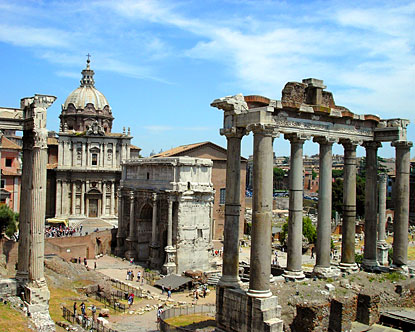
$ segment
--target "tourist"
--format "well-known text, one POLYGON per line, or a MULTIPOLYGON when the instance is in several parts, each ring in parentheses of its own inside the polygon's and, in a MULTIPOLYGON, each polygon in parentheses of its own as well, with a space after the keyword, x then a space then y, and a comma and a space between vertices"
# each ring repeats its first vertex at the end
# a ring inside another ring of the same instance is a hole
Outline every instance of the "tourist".
POLYGON ((95 316, 96 318, 96 307, 93 303, 91 307, 92 317, 93 321, 97 320, 96 319, 95 316))
POLYGON ((82 315, 85 316, 86 315, 85 308, 85 304, 83 301, 80 306, 82 315))
POLYGON ((95 260, 94 265, 94 270, 96 270, 97 265, 95 260))
POLYGON ((206 298, 207 292, 207 288, 206 284, 203 288, 203 298, 206 298))
POLYGON ((86 268, 87 266, 87 259, 88 258, 84 257, 84 264, 86 268))
POLYGON ((314 245, 311 249, 311 258, 314 258, 314 253, 315 249, 314 245))
POLYGON ((167 292, 167 298, 170 299, 171 299, 171 288, 169 285, 167 292))
POLYGON ((77 305, 76 300, 73 305, 74 317, 76 317, 77 307, 77 305))
POLYGON ((162 292, 161 294, 164 294, 165 290, 165 289, 164 285, 161 286, 162 292))
POLYGON ((138 271, 137 274, 137 282, 140 282, 141 275, 141 271, 138 271))
POLYGON ((81 257, 78 258, 78 263, 81 264, 81 257))
POLYGON ((131 293, 128 297, 128 303, 130 309, 133 303, 133 294, 131 293))
POLYGON ((161 305, 159 305, 159 307, 157 311, 157 323, 159 323, 161 319, 161 315, 163 311, 163 306, 161 305))

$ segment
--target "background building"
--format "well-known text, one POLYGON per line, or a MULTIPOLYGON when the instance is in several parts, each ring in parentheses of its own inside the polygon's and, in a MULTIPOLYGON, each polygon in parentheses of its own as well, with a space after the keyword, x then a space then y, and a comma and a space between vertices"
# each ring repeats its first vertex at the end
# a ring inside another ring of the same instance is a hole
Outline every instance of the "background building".
MULTIPOLYGON (((132 137, 129 130, 122 133, 112 133, 111 129, 114 118, 108 102, 104 95, 95 88, 94 71, 90 69, 90 61, 88 58, 86 67, 82 72, 81 85, 69 95, 62 107, 62 111, 60 115, 60 128, 58 134, 51 133, 48 142, 49 159, 48 164, 48 192, 47 217, 68 218, 72 220, 91 218, 102 218, 114 223, 117 223, 117 190, 121 176, 121 162, 130 158, 132 137)), ((135 151, 139 154, 139 149, 134 147, 135 151)))

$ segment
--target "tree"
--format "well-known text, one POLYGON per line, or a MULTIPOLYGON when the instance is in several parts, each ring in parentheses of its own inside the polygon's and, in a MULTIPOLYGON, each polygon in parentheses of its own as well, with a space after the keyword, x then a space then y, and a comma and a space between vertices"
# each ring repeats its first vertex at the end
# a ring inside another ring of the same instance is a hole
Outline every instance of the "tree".
MULTIPOLYGON (((317 238, 316 229, 311 220, 308 216, 304 217, 303 218, 303 227, 302 229, 303 235, 309 242, 310 243, 315 243, 317 238)), ((282 229, 279 236, 280 243, 285 246, 286 242, 288 233, 288 222, 287 222, 283 224, 282 229)))
POLYGON ((3 204, 4 205, 0 205, 0 233, 1 235, 4 231, 8 237, 12 236, 17 230, 17 226, 18 214, 13 212, 7 205, 3 204))
MULTIPOLYGON (((332 204, 333 210, 341 214, 343 213, 343 186, 344 182, 342 178, 337 178, 332 184, 332 204)), ((357 216, 363 217, 365 210, 365 178, 356 174, 356 212, 357 216)))
POLYGON ((285 172, 283 169, 276 167, 274 167, 273 172, 273 189, 282 189, 283 185, 284 178, 286 173, 285 172))

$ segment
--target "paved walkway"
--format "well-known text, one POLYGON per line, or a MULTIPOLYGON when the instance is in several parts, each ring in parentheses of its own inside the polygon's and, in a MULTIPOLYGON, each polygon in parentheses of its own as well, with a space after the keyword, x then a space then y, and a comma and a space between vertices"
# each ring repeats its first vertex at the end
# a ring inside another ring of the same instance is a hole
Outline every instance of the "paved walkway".
MULTIPOLYGON (((159 299, 140 299, 135 298, 134 304, 131 308, 131 313, 143 307, 163 304, 167 301, 167 294, 161 294, 161 290, 146 283, 138 283, 136 277, 139 270, 143 276, 144 268, 139 265, 131 264, 126 260, 110 256, 104 256, 95 260, 88 260, 88 266, 93 267, 95 261, 97 265, 96 271, 101 273, 109 277, 114 278, 136 287, 141 287, 146 290, 159 297, 159 299), (127 270, 133 270, 134 276, 134 281, 126 280, 127 270)), ((131 314, 127 310, 125 314, 114 316, 109 319, 112 324, 112 328, 120 332, 127 332, 136 331, 140 332, 147 331, 157 331, 156 318, 157 314, 155 309, 141 315, 135 313, 131 314)), ((172 302, 186 302, 189 304, 193 303, 192 292, 187 290, 183 292, 173 292, 172 297, 172 302)), ((200 298, 196 304, 215 304, 215 292, 210 292, 206 298, 200 298)))

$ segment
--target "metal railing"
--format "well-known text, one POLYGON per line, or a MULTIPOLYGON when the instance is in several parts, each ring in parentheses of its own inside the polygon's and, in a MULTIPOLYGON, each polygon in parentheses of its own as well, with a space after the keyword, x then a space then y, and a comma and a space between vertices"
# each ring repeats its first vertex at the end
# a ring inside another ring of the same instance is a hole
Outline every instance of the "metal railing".
POLYGON ((137 288, 129 285, 119 280, 114 279, 110 279, 111 282, 113 287, 125 292, 126 292, 129 294, 135 294, 133 295, 140 298, 143 297, 143 293, 142 289, 137 288))
POLYGON ((99 301, 105 305, 105 307, 109 307, 112 308, 117 311, 123 312, 125 313, 126 306, 118 300, 123 298, 124 297, 120 294, 121 296, 117 298, 118 297, 113 294, 115 293, 111 294, 111 297, 107 297, 96 291, 95 295, 95 299, 99 301))
POLYGON ((92 318, 82 317, 82 315, 79 315, 75 316, 74 313, 65 307, 63 307, 62 310, 64 319, 74 324, 79 324, 83 329, 87 329, 89 331, 94 330, 92 331, 103 332, 117 332, 116 330, 109 328, 105 327, 102 322, 98 320, 94 321, 92 318))

